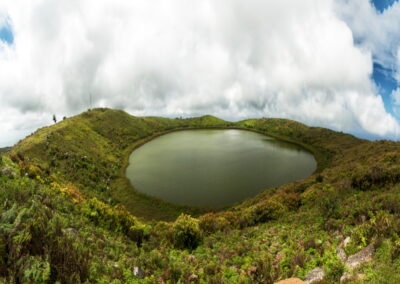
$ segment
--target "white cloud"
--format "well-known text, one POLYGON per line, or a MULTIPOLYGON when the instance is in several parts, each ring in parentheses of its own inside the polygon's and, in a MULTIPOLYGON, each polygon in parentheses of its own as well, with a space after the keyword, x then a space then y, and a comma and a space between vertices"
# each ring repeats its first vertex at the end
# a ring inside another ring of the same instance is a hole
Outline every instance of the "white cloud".
POLYGON ((399 105, 400 107, 400 88, 398 88, 392 92, 391 97, 393 101, 393 102, 395 105, 399 105))
POLYGON ((396 88, 398 89, 393 90, 391 94, 392 103, 392 107, 393 111, 396 115, 400 116, 400 88, 396 88))
POLYGON ((205 0, 201 1, 171 0, 167 2, 156 0, 125 1, 121 0, 88 1, 68 0, 32 0, 28 6, 23 0, 9 0, 4 9, 12 21, 14 33, 14 46, 4 46, 0 54, 0 128, 16 129, 22 117, 30 122, 27 129, 51 122, 51 113, 66 114, 78 113, 88 107, 88 94, 92 91, 96 106, 123 108, 137 115, 192 115, 209 113, 231 119, 265 116, 292 118, 313 125, 332 127, 339 130, 369 133, 390 137, 399 137, 399 123, 385 111, 381 97, 377 94, 370 79, 372 64, 370 51, 353 46, 352 30, 336 16, 332 0, 279 1, 265 0, 205 0))
POLYGON ((400 85, 400 45, 397 51, 397 66, 396 71, 397 71, 395 75, 395 78, 400 85))
POLYGON ((7 25, 8 23, 8 18, 6 13, 1 10, 1 5, 0 7, 0 29, 7 25))
POLYGON ((359 42, 363 48, 369 50, 374 54, 375 60, 383 66, 390 69, 399 70, 395 60, 396 56, 400 61, 398 51, 400 44, 400 35, 399 31, 400 23, 400 2, 395 2, 391 7, 386 9, 381 13, 376 10, 370 0, 337 0, 336 9, 353 31, 355 37, 359 42))

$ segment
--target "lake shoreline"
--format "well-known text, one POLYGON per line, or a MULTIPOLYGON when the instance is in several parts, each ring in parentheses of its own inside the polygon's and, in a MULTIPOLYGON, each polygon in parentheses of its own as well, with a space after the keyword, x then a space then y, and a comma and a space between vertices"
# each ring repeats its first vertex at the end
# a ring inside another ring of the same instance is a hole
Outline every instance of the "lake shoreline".
MULTIPOLYGON (((125 204, 130 208, 130 203, 129 198, 132 198, 136 200, 135 204, 140 203, 147 204, 147 206, 156 207, 163 211, 167 212, 166 216, 175 216, 164 220, 169 221, 173 221, 181 212, 185 212, 194 216, 198 216, 210 212, 218 212, 231 209, 235 207, 247 199, 225 206, 216 207, 204 206, 191 206, 175 204, 141 192, 134 187, 124 173, 129 165, 129 158, 132 152, 136 150, 145 144, 161 136, 174 132, 190 130, 239 130, 248 131, 261 134, 265 136, 274 138, 278 140, 299 146, 306 151, 313 155, 317 163, 317 168, 311 175, 311 176, 317 173, 323 169, 322 164, 324 156, 319 150, 311 146, 289 138, 253 128, 234 125, 229 126, 213 126, 191 127, 179 127, 157 132, 143 138, 137 140, 125 149, 122 151, 121 164, 117 178, 113 183, 114 190, 112 195, 125 204)), ((143 220, 152 220, 151 216, 148 218, 143 218, 143 220)), ((250 199, 255 198, 253 197, 255 196, 247 198, 250 199)))

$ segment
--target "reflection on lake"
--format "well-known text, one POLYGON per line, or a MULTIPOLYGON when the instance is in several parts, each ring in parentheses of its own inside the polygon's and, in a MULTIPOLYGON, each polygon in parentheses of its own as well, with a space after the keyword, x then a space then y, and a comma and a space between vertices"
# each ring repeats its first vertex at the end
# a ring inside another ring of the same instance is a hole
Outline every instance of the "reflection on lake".
POLYGON ((312 155, 296 145, 280 141, 254 132, 239 130, 190 130, 175 132, 159 137, 147 143, 133 152, 130 157, 130 163, 125 174, 137 190, 170 202, 179 204, 216 206, 227 205, 255 195, 264 189, 276 187, 289 182, 309 176, 316 168, 316 161, 312 155))

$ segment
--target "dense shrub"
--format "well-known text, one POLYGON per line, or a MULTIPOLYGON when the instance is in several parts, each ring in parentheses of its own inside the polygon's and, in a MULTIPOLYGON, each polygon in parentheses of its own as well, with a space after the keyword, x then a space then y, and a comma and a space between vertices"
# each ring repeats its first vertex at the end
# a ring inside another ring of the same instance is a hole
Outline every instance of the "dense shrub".
POLYGON ((385 240, 377 249, 374 258, 376 262, 368 271, 365 283, 400 283, 400 268, 399 247, 400 242, 396 244, 396 241, 389 240, 385 240))
POLYGON ((258 204, 253 208, 252 213, 254 220, 255 224, 260 223, 266 222, 272 220, 274 220, 282 216, 282 214, 286 211, 286 207, 279 202, 274 200, 268 200, 258 204))
POLYGON ((400 214, 400 195, 397 191, 393 193, 383 193, 373 198, 373 200, 374 206, 382 210, 385 210, 392 214, 400 214))
POLYGON ((356 189, 365 191, 366 190, 372 189, 378 186, 383 186, 383 185, 396 183, 400 181, 400 168, 397 166, 393 166, 389 168, 380 166, 375 166, 370 168, 364 169, 359 169, 352 174, 351 182, 351 186, 356 189))
POLYGON ((239 219, 239 227, 242 228, 255 225, 260 223, 264 223, 268 221, 274 220, 282 216, 286 212, 287 208, 279 202, 270 198, 269 200, 264 201, 257 204, 249 207, 242 210, 237 214, 239 219))
POLYGON ((319 183, 323 182, 324 177, 320 174, 318 174, 315 179, 315 181, 319 183))
POLYGON ((393 215, 386 211, 379 211, 375 214, 371 214, 370 219, 368 223, 370 226, 372 231, 376 237, 380 238, 389 237, 393 237, 397 236, 400 232, 400 221, 398 217, 398 216, 393 215))
POLYGON ((222 231, 227 230, 230 226, 230 225, 229 221, 222 216, 217 214, 212 213, 208 213, 204 215, 202 215, 199 219, 199 225, 201 229, 205 234, 209 234, 214 233, 218 231, 222 231))
POLYGON ((202 233, 200 229, 199 222, 198 220, 193 218, 190 216, 185 214, 181 214, 178 218, 173 225, 173 242, 175 247, 181 249, 195 249, 200 243, 202 239, 202 233))
POLYGON ((33 283, 42 284, 49 283, 51 271, 49 262, 41 257, 27 256, 20 259, 20 264, 22 268, 23 273, 21 276, 21 283, 33 283))
POLYGON ((91 259, 87 249, 79 245, 75 241, 64 234, 62 230, 63 225, 59 217, 53 213, 50 209, 34 200, 29 208, 17 208, 17 206, 13 206, 3 214, 1 220, 0 233, 3 237, 2 250, 1 254, 2 260, 0 265, 2 275, 16 283, 46 283, 51 280, 54 282, 59 279, 64 283, 77 283, 87 281, 89 270, 89 264, 91 259))
POLYGON ((111 207, 95 198, 87 200, 84 204, 83 209, 84 214, 93 222, 97 225, 101 225, 108 229, 119 232, 123 233, 133 240, 140 246, 145 236, 146 226, 142 225, 139 221, 122 206, 118 205, 114 207, 111 207))
POLYGON ((301 202, 300 195, 296 193, 292 192, 280 192, 282 193, 278 193, 274 196, 273 200, 277 201, 285 206, 290 210, 294 210, 298 209, 301 205, 301 202))
POLYGON ((324 267, 326 271, 326 278, 334 283, 339 283, 341 277, 345 271, 345 265, 335 256, 327 258, 324 267))
POLYGON ((345 249, 348 254, 352 254, 356 252, 367 245, 372 242, 379 244, 382 240, 387 239, 391 239, 395 243, 397 243, 399 239, 398 237, 400 233, 400 221, 398 215, 393 215, 386 211, 378 211, 376 212, 370 212, 369 216, 367 221, 357 226, 352 230, 351 235, 351 242, 345 249))
POLYGON ((306 191, 301 195, 302 202, 306 207, 311 208, 315 207, 319 209, 323 217, 328 218, 334 218, 338 217, 339 204, 340 194, 332 185, 328 184, 317 184, 312 186, 306 191))
POLYGON ((249 273, 251 271, 248 271, 249 276, 251 277, 252 282, 259 283, 274 283, 273 278, 274 278, 273 271, 271 255, 270 257, 269 255, 259 259, 256 262, 256 268, 254 272, 255 273, 249 273))
POLYGON ((89 276, 89 270, 91 259, 89 248, 85 248, 83 244, 76 240, 74 236, 66 233, 62 230, 63 226, 61 220, 58 218, 53 218, 50 222, 50 230, 49 235, 54 237, 52 237, 47 240, 47 244, 50 264, 51 264, 51 281, 61 280, 62 283, 76 283, 85 282, 89 276))

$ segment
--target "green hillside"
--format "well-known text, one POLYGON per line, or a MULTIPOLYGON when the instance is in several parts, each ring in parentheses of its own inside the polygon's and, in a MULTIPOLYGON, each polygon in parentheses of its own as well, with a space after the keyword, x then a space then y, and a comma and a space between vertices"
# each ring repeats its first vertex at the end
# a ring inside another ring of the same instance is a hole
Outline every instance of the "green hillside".
POLYGON ((0 148, 0 154, 3 153, 4 153, 10 149, 10 147, 3 147, 5 148, 0 148))
POLYGON ((388 141, 371 142, 326 129, 307 126, 297 122, 281 119, 254 119, 233 123, 210 116, 170 119, 158 117, 134 117, 120 110, 95 109, 39 130, 16 145, 0 159, 0 282, 12 283, 154 283, 270 283, 292 277, 305 279, 309 271, 319 267, 325 271, 323 283, 338 283, 343 274, 348 275, 349 283, 400 283, 400 143, 388 141), (170 131, 196 128, 236 128, 252 130, 300 145, 314 154, 319 164, 316 173, 308 178, 273 189, 268 189, 254 197, 225 209, 195 208, 171 204, 137 192, 129 183, 124 174, 131 151, 151 139, 170 131), (373 250, 371 260, 353 266, 354 253, 373 250))

